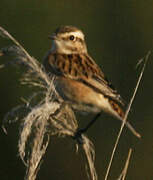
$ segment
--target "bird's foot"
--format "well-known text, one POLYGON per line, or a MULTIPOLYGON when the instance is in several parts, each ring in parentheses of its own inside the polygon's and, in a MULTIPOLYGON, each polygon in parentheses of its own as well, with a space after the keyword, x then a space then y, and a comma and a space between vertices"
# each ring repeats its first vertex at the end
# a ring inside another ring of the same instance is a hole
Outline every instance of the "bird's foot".
POLYGON ((83 144, 85 143, 83 138, 82 135, 85 131, 84 129, 78 129, 75 133, 73 137, 73 139, 77 140, 78 144, 82 145, 83 144))

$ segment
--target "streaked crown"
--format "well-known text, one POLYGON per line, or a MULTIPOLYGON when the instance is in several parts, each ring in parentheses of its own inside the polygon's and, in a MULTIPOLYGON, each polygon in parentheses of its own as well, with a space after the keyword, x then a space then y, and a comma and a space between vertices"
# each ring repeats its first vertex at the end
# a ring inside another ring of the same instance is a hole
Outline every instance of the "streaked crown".
POLYGON ((50 50, 60 53, 68 54, 83 53, 87 53, 87 49, 86 44, 84 39, 84 35, 82 31, 79 29, 73 26, 63 26, 56 29, 56 30, 51 37, 52 41, 53 39, 52 49, 50 50))

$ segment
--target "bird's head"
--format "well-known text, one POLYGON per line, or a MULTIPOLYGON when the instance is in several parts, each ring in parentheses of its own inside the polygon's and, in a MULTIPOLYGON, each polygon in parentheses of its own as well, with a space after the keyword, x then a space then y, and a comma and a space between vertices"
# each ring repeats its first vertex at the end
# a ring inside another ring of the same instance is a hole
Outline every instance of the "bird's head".
POLYGON ((83 32, 79 29, 75 27, 71 26, 63 26, 56 29, 55 33, 52 34, 51 38, 53 42, 52 47, 52 51, 58 52, 59 53, 70 54, 83 53, 87 53, 87 49, 85 41, 83 32))

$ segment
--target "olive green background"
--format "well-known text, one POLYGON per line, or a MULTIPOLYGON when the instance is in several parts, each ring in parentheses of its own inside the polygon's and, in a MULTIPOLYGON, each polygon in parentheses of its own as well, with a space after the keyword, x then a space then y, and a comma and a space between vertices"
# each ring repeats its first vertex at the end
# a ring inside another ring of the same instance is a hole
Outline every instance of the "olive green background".
MULTIPOLYGON (((10 32, 25 48, 30 54, 41 61, 47 50, 51 47, 51 43, 48 37, 59 25, 74 25, 82 29, 86 35, 89 53, 96 61, 121 94, 124 99, 128 102, 133 92, 140 70, 134 68, 138 60, 146 54, 148 50, 153 49, 153 0, 70 0, 0 0, 0 25, 10 32)), ((129 148, 132 147, 133 151, 127 175, 127 180, 149 180, 153 179, 153 70, 153 55, 148 63, 141 83, 129 116, 129 120, 142 135, 142 140, 138 139, 125 128, 122 135, 113 163, 109 179, 113 180, 118 177, 125 162, 129 148)), ((78 154, 75 154, 75 149, 74 142, 70 139, 59 139, 53 138, 50 144, 38 175, 38 180, 83 180, 87 179, 85 172, 84 162, 85 160, 83 152, 80 150, 78 154)), ((110 157, 120 126, 120 122, 113 118, 107 115, 102 115, 93 127, 87 133, 95 145, 96 151, 96 158, 95 165, 100 180, 104 178, 110 157)), ((23 179, 25 172, 25 168, 18 155, 17 149, 18 131, 18 124, 12 124, 6 136, 0 128, 0 180, 19 180, 23 179)), ((21 74, 21 70, 11 67, 4 69, 0 69, 0 123, 5 114, 13 107, 21 103, 21 97, 27 97, 30 91, 26 86, 21 86, 18 80, 21 74)), ((89 116, 80 117, 80 126, 84 126, 92 118, 89 116)), ((0 38, 0 48, 12 44, 8 41, 0 38)), ((4 63, 8 58, 11 62, 11 57, 7 58, 0 57, 0 63, 4 63)))

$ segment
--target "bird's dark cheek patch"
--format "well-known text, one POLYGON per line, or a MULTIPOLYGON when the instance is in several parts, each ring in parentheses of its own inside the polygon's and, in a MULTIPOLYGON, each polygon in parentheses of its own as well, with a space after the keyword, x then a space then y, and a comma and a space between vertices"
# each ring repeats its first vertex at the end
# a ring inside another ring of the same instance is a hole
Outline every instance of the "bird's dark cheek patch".
POLYGON ((64 37, 60 38, 64 41, 68 40, 68 38, 64 37))

